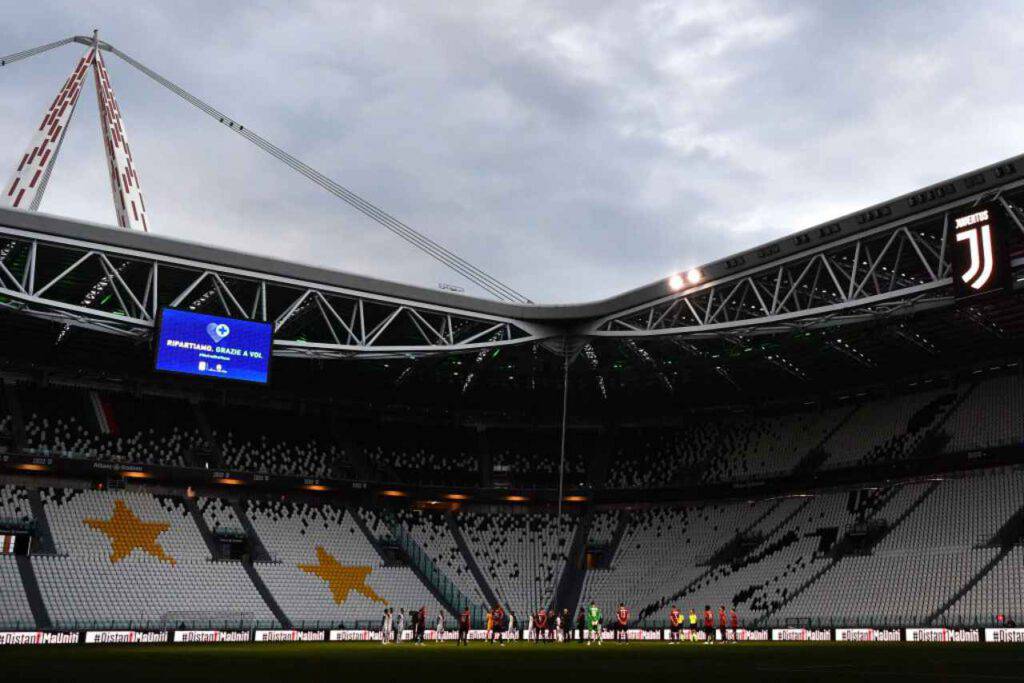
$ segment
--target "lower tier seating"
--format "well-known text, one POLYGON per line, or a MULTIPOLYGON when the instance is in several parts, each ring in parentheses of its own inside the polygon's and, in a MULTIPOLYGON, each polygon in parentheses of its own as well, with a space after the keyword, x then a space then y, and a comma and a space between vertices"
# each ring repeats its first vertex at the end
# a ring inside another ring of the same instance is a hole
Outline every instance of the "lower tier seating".
POLYGON ((15 557, 8 555, 0 555, 0 629, 17 630, 35 628, 35 622, 24 589, 15 557))
POLYGON ((385 607, 412 609, 426 608, 429 614, 436 616, 441 606, 410 568, 403 566, 385 567, 379 554, 348 511, 327 505, 313 506, 297 503, 248 501, 246 511, 260 539, 273 561, 254 565, 284 612, 294 624, 365 626, 378 624, 385 607))
POLYGON ((164 628, 182 624, 202 626, 229 626, 277 623, 239 562, 211 562, 209 551, 182 501, 133 491, 86 491, 71 489, 46 489, 41 492, 47 517, 59 555, 39 555, 31 558, 46 609, 57 628, 79 628, 92 625, 124 627, 130 625, 164 628))

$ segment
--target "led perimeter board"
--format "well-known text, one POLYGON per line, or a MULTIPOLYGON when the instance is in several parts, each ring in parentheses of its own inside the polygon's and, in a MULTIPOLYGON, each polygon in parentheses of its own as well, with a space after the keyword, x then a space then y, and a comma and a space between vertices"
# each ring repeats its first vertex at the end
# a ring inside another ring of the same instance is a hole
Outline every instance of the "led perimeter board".
POLYGON ((268 378, 273 332, 271 324, 164 308, 161 312, 158 328, 155 367, 158 371, 266 384, 268 378))

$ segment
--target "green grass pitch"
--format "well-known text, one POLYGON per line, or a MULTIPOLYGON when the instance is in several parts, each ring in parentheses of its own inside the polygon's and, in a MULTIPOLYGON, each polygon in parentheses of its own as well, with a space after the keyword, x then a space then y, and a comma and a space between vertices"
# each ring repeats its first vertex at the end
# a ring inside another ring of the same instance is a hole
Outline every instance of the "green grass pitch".
POLYGON ((7 681, 99 681, 112 683, 197 680, 244 683, 327 681, 334 683, 355 681, 416 683, 476 681, 527 683, 531 681, 628 681, 643 680, 712 682, 751 681, 921 681, 1024 680, 1024 647, 976 644, 931 644, 745 643, 725 645, 638 643, 624 644, 606 643, 602 646, 512 643, 503 648, 478 642, 466 647, 444 644, 382 646, 376 643, 302 643, 226 645, 91 646, 3 648, 0 652, 0 670, 7 681))

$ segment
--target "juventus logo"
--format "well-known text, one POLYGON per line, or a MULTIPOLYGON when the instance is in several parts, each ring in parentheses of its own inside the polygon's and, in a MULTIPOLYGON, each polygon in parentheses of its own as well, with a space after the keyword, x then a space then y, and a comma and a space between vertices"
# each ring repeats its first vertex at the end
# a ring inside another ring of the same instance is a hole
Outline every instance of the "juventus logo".
POLYGON ((984 209, 956 219, 955 224, 955 238, 957 243, 966 242, 970 255, 970 262, 966 270, 960 274, 961 281, 976 291, 983 289, 992 278, 994 270, 994 254, 992 232, 992 223, 989 209, 984 209))

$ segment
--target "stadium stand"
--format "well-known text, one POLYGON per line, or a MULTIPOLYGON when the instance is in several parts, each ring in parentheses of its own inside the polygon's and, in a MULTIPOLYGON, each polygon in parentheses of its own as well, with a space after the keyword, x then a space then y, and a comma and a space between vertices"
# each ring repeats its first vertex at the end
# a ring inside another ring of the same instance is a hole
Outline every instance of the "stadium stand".
POLYGON ((628 525, 608 569, 587 571, 580 599, 580 606, 595 602, 608 614, 618 602, 625 602, 637 610, 646 607, 679 590, 705 570, 697 565, 707 560, 722 539, 738 532, 746 519, 758 513, 745 505, 699 505, 673 508, 652 508, 631 513, 628 525))
POLYGON ((271 558, 271 562, 255 564, 256 570, 294 625, 369 626, 378 624, 384 607, 415 609, 425 606, 429 614, 435 615, 443 608, 408 566, 386 566, 377 551, 348 511, 327 505, 315 506, 293 502, 270 502, 249 500, 245 510, 271 558))
POLYGON ((918 488, 905 486, 905 490, 841 493, 776 501, 654 509, 635 512, 608 570, 588 570, 581 605, 593 600, 606 610, 623 599, 636 606, 639 623, 663 626, 667 606, 678 601, 680 606, 702 609, 705 604, 736 606, 749 620, 776 621, 775 613, 807 582, 834 562, 830 552, 840 537, 852 524, 874 518, 884 509, 887 516, 897 517, 921 494, 918 488))
POLYGON ((84 626, 166 628, 184 625, 200 627, 230 627, 277 624, 238 562, 211 562, 209 551, 183 505, 171 498, 132 491, 87 491, 66 489, 47 489, 42 492, 45 510, 57 547, 57 555, 37 555, 31 559, 51 622, 58 628, 80 628, 84 626))
POLYGON ((690 480, 709 483, 781 476, 790 473, 804 457, 824 440, 849 413, 849 409, 837 409, 820 412, 766 417, 727 417, 719 419, 694 419, 692 424, 678 428, 632 429, 623 434, 623 441, 629 445, 620 446, 612 462, 609 480, 612 487, 644 488, 672 483, 685 476, 690 480))
POLYGON ((26 409, 25 438, 29 449, 43 454, 117 462, 155 464, 181 467, 186 464, 185 454, 201 439, 198 430, 180 428, 180 424, 191 424, 184 402, 148 397, 146 401, 138 401, 122 395, 101 395, 97 392, 62 386, 50 386, 45 389, 28 387, 18 388, 26 409))
MULTIPOLYGON (((816 620, 825 615, 843 623, 872 624, 883 626, 926 622, 973 577, 998 555, 1000 547, 991 545, 995 534, 1024 504, 1024 473, 1000 470, 938 482, 933 491, 904 522, 887 534, 874 548, 870 556, 847 556, 784 610, 781 616, 800 617, 816 620)), ((999 591, 1001 573, 974 587, 947 617, 959 624, 981 619, 990 624, 1001 602, 983 602, 988 590, 999 591), (967 610, 968 605, 976 607, 976 612, 967 610)), ((1003 610, 1011 602, 1003 597, 1003 610)))
POLYGON ((384 481, 444 485, 477 485, 480 481, 477 434, 475 430, 455 426, 443 427, 432 425, 390 422, 382 425, 352 430, 350 436, 365 455, 367 461, 379 479, 384 481))
MULTIPOLYGON (((497 485, 521 488, 550 487, 558 482, 559 451, 557 435, 551 431, 539 431, 528 429, 488 429, 488 439, 493 457, 494 478, 497 485)), ((586 459, 581 449, 587 447, 585 434, 574 434, 574 442, 571 448, 567 448, 565 463, 565 486, 581 486, 586 483, 586 459)))
MULTIPOLYGON (((216 535, 246 537, 248 523, 235 512, 243 508, 270 560, 253 565, 272 598, 263 599, 241 562, 211 560, 212 550, 182 499, 134 491, 42 489, 42 501, 57 552, 30 558, 53 626, 275 623, 270 600, 296 625, 375 625, 384 607, 444 609, 425 577, 383 548, 405 550, 409 540, 470 604, 484 605, 488 590, 520 618, 555 601, 579 516, 482 508, 451 513, 361 506, 356 519, 345 508, 252 498, 241 508, 209 495, 195 500, 202 521, 216 535), (115 560, 114 534, 161 526, 154 538, 134 537, 127 553, 115 560), (448 513, 460 531, 472 562, 468 561, 451 528, 448 513), (482 575, 483 587, 469 567, 474 561, 482 575)), ((998 612, 1021 616, 1019 528, 1024 497, 1024 472, 1003 468, 935 477, 903 484, 752 502, 718 502, 592 511, 584 541, 603 558, 583 574, 579 606, 595 599, 607 613, 624 600, 640 624, 662 625, 668 604, 686 608, 723 603, 737 608, 748 624, 901 625, 913 624, 982 625, 998 612)), ((844 470, 923 455, 1019 445, 1024 434, 1024 385, 1018 375, 984 376, 972 385, 902 394, 839 408, 770 416, 730 415, 676 427, 626 427, 619 430, 610 464, 609 486, 641 489, 675 481, 711 484, 791 476, 816 452, 824 468, 844 470)), ((258 433, 242 442, 234 437, 240 417, 225 409, 211 415, 225 467, 314 478, 350 473, 349 452, 361 452, 378 476, 419 483, 479 483, 478 433, 464 428, 352 427, 341 440, 309 416, 257 411, 258 433)), ((188 433, 173 425, 190 417, 188 404, 163 398, 136 409, 125 395, 109 398, 83 388, 23 389, 28 445, 33 451, 80 458, 180 465, 203 439, 200 427, 188 433)), ((537 431, 504 429, 487 433, 497 479, 550 487, 558 471, 553 456, 539 456, 537 431)), ((3 484, 0 488, 0 522, 30 528, 34 513, 26 488, 3 484)), ((32 620, 15 564, 8 563, 0 576, 11 621, 32 620)), ((571 450, 569 483, 586 483, 586 452, 596 452, 599 443, 571 450)))
POLYGON ((456 513, 456 518, 465 539, 487 581, 501 603, 520 619, 542 607, 551 607, 577 522, 575 515, 566 513, 560 518, 554 514, 501 512, 487 514, 476 512, 456 513))
POLYGON ((210 531, 215 534, 225 534, 233 536, 244 536, 246 532, 242 524, 231 505, 222 499, 201 497, 198 501, 199 508, 210 531))
POLYGON ((944 429, 950 436, 945 449, 949 453, 974 449, 1021 444, 1024 440, 1024 384, 1018 374, 987 379, 979 383, 949 417, 944 429), (992 410, 992 406, 998 406, 999 410, 992 410))
MULTIPOLYGON (((996 616, 1001 615, 1018 623, 1024 618, 1024 547, 1018 546, 1012 548, 989 573, 984 576, 976 586, 959 599, 945 612, 938 617, 938 623, 965 624, 985 626, 994 624, 996 616)), ((972 553, 985 551, 971 550, 972 553)))
POLYGON ((12 524, 16 526, 23 526, 32 522, 33 517, 27 493, 23 487, 3 484, 0 488, 0 524, 12 524))
POLYGON ((389 525, 385 522, 384 515, 389 513, 431 561, 455 586, 461 593, 475 605, 487 605, 488 601, 476 580, 469 569, 444 517, 445 513, 436 511, 402 510, 394 512, 376 511, 370 508, 360 507, 357 512, 366 520, 368 529, 380 541, 390 543, 396 541, 389 525))
POLYGON ((335 463, 345 457, 343 451, 332 445, 326 445, 312 438, 303 441, 273 440, 266 435, 247 439, 239 439, 232 431, 222 435, 215 433, 215 437, 221 439, 225 465, 230 469, 268 474, 324 478, 336 477, 335 463))
POLYGON ((11 555, 0 555, 0 628, 9 629, 23 629, 30 630, 35 628, 35 623, 16 562, 16 558, 11 555))
POLYGON ((945 390, 927 391, 888 398, 861 405, 845 424, 822 446, 830 456, 823 465, 827 469, 832 469, 900 460, 913 455, 915 450, 959 398, 957 390, 945 390))
POLYGON ((0 414, 0 451, 8 450, 12 443, 12 428, 13 420, 11 416, 7 414, 0 414))
POLYGON ((619 523, 619 513, 612 511, 604 511, 594 515, 589 528, 587 541, 589 545, 602 546, 609 544, 613 539, 614 534, 619 523))

